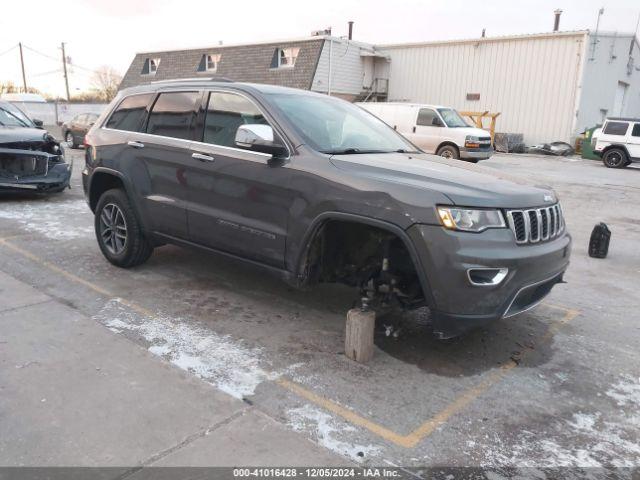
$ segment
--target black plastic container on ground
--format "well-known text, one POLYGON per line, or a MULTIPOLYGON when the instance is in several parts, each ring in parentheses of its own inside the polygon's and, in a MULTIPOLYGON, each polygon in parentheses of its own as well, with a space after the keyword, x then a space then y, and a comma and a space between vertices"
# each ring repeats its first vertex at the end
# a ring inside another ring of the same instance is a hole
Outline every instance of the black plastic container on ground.
POLYGON ((595 226, 592 232, 589 243, 589 256, 595 258, 604 258, 607 256, 611 234, 611 232, 605 223, 600 223, 595 226))

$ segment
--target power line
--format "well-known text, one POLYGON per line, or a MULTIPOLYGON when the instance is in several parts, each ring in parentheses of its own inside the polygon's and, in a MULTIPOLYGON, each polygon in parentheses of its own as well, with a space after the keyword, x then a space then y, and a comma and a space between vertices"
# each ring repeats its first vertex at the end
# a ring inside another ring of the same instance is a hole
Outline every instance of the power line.
POLYGON ((0 56, 2 56, 11 52, 16 48, 18 47, 18 44, 17 44, 0 53, 0 56))
POLYGON ((38 73, 34 74, 31 74, 30 77, 37 77, 44 76, 56 73, 60 73, 61 71, 61 69, 59 68, 54 70, 43 72, 38 73))
POLYGON ((28 46, 24 44, 22 44, 23 48, 28 50, 32 52, 54 61, 58 62, 60 60, 57 58, 55 58, 51 56, 41 52, 28 46))
MULTIPOLYGON (((58 62, 59 60, 60 59, 56 58, 44 53, 37 50, 24 44, 22 46, 32 52, 54 61, 58 62)), ((92 69, 79 65, 75 63, 71 63, 68 65, 87 71, 87 72, 96 73, 96 70, 92 69)))

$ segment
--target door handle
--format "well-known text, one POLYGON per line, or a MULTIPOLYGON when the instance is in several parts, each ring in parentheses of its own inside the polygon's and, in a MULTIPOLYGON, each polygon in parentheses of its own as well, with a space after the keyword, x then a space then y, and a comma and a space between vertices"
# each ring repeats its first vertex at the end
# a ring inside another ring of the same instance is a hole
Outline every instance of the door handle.
POLYGON ((414 133, 416 133, 416 126, 413 126, 412 131, 414 133))
POLYGON ((127 144, 132 147, 137 148, 144 148, 144 144, 140 142, 134 141, 128 141, 127 144))
POLYGON ((209 162, 213 162, 215 161, 214 157, 205 154, 199 153, 192 153, 192 158, 202 161, 209 162))

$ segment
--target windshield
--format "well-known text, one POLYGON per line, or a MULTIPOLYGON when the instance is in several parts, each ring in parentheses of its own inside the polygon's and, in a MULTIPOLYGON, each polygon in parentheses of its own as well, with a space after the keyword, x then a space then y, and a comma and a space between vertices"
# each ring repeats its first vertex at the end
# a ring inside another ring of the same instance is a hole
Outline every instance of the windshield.
POLYGON ((30 127, 34 127, 30 119, 19 109, 13 105, 9 103, 0 103, 0 126, 30 127))
POLYGON ((455 109, 446 109, 442 108, 437 110, 442 117, 447 126, 451 128, 470 127, 455 109))
POLYGON ((345 101, 330 97, 301 94, 276 93, 267 95, 273 104, 288 118, 296 130, 312 148, 323 153, 336 154, 415 152, 416 148, 379 119, 359 107, 345 101))

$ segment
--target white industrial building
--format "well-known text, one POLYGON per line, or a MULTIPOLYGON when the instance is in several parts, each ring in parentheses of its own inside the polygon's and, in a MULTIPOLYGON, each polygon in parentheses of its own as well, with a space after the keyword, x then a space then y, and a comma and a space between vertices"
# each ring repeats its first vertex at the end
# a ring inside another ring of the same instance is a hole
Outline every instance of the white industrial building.
POLYGON ((501 112, 496 128, 499 132, 522 133, 527 145, 558 140, 571 142, 578 133, 601 122, 605 116, 640 116, 640 45, 634 34, 594 33, 588 30, 466 40, 378 46, 376 50, 389 56, 389 100, 448 105, 459 110, 501 112))
POLYGON ((120 88, 163 79, 218 75, 239 81, 275 84, 307 89, 341 97, 351 101, 401 101, 445 105, 464 111, 500 113, 496 125, 496 132, 523 134, 527 145, 558 140, 572 142, 578 133, 601 122, 605 116, 640 116, 640 46, 634 34, 596 33, 586 30, 488 38, 390 45, 374 45, 332 36, 325 33, 305 38, 240 45, 216 46, 187 50, 138 53, 125 76, 120 88))

